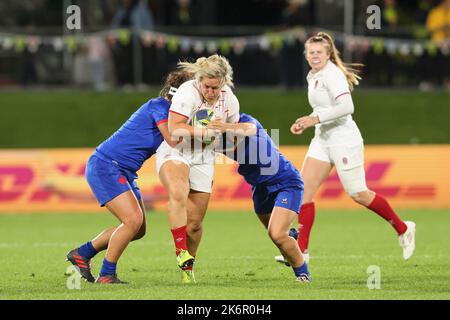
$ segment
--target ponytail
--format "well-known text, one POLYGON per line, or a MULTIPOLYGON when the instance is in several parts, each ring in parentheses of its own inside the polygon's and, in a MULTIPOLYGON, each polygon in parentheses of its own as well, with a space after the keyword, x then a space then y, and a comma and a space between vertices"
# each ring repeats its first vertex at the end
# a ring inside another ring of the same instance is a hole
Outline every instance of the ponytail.
POLYGON ((355 86, 359 85, 359 82, 362 78, 358 75, 360 71, 358 68, 365 66, 362 64, 355 64, 357 63, 348 64, 343 62, 340 56, 340 53, 336 47, 334 42, 331 36, 327 33, 323 32, 319 32, 317 35, 310 38, 305 42, 305 47, 311 43, 317 43, 322 42, 326 47, 330 55, 330 59, 344 74, 351 90, 353 90, 355 86))

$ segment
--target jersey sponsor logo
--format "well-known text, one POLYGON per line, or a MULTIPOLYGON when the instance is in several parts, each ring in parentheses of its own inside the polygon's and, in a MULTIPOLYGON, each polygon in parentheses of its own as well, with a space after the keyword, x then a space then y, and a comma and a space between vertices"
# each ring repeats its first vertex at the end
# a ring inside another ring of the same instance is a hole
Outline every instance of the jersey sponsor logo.
POLYGON ((282 200, 282 204, 288 204, 288 199, 287 198, 283 198, 282 200))

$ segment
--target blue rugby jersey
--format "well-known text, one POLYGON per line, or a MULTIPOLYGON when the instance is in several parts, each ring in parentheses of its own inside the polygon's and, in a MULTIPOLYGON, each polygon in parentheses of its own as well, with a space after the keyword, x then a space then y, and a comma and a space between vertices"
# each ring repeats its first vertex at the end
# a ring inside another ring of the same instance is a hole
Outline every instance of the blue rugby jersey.
POLYGON ((244 141, 239 144, 233 156, 235 161, 239 162, 238 173, 243 176, 247 183, 253 186, 260 185, 271 186, 276 184, 277 188, 284 186, 299 186, 303 187, 303 183, 300 174, 293 164, 283 156, 271 138, 258 120, 248 114, 241 113, 239 122, 250 122, 255 124, 258 130, 256 136, 246 137, 244 141))
POLYGON ((168 121, 168 114, 170 106, 169 102, 162 97, 158 97, 150 100, 141 106, 114 134, 97 147, 96 153, 100 155, 116 162, 122 167, 129 170, 138 171, 146 160, 154 154, 163 140, 162 135, 158 128, 158 125, 168 121))

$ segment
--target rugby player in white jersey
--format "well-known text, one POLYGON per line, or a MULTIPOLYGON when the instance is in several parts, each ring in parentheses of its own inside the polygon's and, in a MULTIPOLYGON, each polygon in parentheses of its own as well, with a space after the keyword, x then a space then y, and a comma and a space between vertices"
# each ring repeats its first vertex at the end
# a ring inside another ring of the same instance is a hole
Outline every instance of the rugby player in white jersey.
POLYGON ((168 120, 169 131, 175 140, 181 139, 182 142, 173 147, 164 142, 157 151, 157 172, 169 195, 169 206, 168 211, 169 221, 176 249, 177 263, 182 271, 182 283, 190 283, 195 282, 192 268, 202 234, 202 222, 205 215, 212 190, 215 154, 212 145, 206 145, 215 136, 230 130, 245 130, 253 125, 239 122, 239 103, 231 88, 233 84, 232 79, 233 71, 227 59, 216 54, 211 56, 199 58, 195 63, 183 62, 178 63, 179 69, 193 74, 193 80, 188 81, 181 85, 173 97, 168 120), (199 110, 206 110, 208 115, 212 116, 208 126, 203 128, 195 127, 192 120, 199 110))
MULTIPOLYGON (((364 163, 364 152, 363 139, 359 130, 351 115, 354 111, 354 106, 351 94, 354 86, 359 84, 360 77, 354 67, 359 65, 349 65, 342 62, 333 40, 328 34, 321 32, 315 36, 308 39, 305 44, 305 55, 311 69, 307 77, 308 83, 308 100, 313 109, 312 115, 300 117, 291 127, 291 132, 296 135, 300 135, 308 128, 315 127, 315 135, 311 142, 303 163, 301 174, 304 180, 305 188, 303 202, 299 216, 299 227, 298 242, 307 262, 309 258, 308 247, 310 233, 314 220, 315 212, 314 197, 319 187, 327 178, 334 165, 335 166, 341 183, 345 190, 355 202, 371 210, 389 222, 398 234, 400 245, 403 250, 403 257, 406 261, 412 256, 415 248, 415 223, 410 221, 402 221, 383 196, 368 189, 365 178, 364 163)), ((278 262, 284 262, 283 256, 274 257, 278 262)))

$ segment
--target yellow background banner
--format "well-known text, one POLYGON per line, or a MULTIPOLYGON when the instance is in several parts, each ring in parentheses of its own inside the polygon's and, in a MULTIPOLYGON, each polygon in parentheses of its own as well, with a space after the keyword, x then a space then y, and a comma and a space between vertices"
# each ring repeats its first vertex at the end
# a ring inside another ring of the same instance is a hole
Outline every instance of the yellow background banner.
MULTIPOLYGON (((93 151, 92 149, 35 149, 31 150, 0 150, 0 213, 53 212, 96 212, 107 210, 98 206, 84 177, 85 163, 93 151)), ((450 145, 406 146, 366 146, 365 156, 366 179, 369 188, 387 197, 393 207, 404 209, 429 208, 450 208, 450 169, 447 162, 450 157, 450 145)), ((219 159, 216 169, 212 198, 210 204, 210 210, 253 211, 250 188, 237 173, 237 164, 219 159)), ((166 210, 167 196, 155 172, 155 160, 153 156, 138 173, 138 183, 148 209, 166 210)), ((318 191, 315 201, 322 208, 344 209, 357 207, 341 187, 337 174, 334 170, 318 191)), ((300 170, 307 147, 281 147, 283 153, 300 170)))

